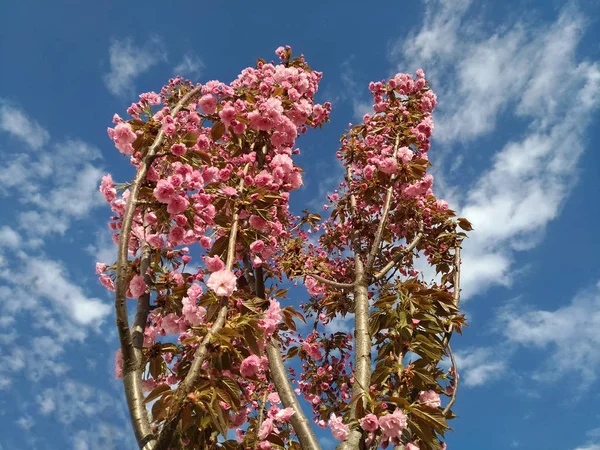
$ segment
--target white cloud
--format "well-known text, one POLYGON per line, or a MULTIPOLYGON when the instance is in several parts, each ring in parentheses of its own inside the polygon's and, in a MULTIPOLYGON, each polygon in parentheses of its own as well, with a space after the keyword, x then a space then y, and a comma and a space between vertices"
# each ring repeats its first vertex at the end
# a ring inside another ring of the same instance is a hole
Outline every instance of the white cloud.
POLYGON ((527 347, 548 349, 550 353, 545 365, 533 377, 539 380, 553 381, 565 375, 575 373, 579 375, 584 385, 597 380, 600 375, 600 354, 597 350, 600 346, 600 336, 597 332, 600 328, 600 281, 592 288, 578 293, 569 304, 555 310, 527 309, 512 304, 503 309, 498 316, 499 326, 509 343, 527 347))
POLYGON ((13 255, 11 273, 0 273, 0 296, 8 299, 1 304, 2 315, 11 316, 30 311, 33 315, 32 325, 37 327, 54 331, 61 342, 69 340, 82 340, 86 335, 75 331, 78 327, 96 329, 111 311, 111 306, 99 299, 87 296, 81 287, 70 280, 62 262, 56 261, 43 256, 31 256, 21 252, 13 255), (72 333, 68 338, 61 335, 68 331, 72 333))
POLYGON ((67 379, 58 386, 53 388, 46 388, 36 398, 36 403, 40 408, 40 412, 45 415, 52 415, 58 422, 64 425, 69 425, 79 418, 85 417, 92 418, 101 413, 108 410, 120 411, 115 407, 115 399, 107 393, 91 386, 71 379, 67 379))
POLYGON ((28 275, 16 277, 19 284, 31 286, 39 295, 53 301, 57 308, 65 312, 76 322, 82 325, 91 325, 96 324, 107 316, 111 309, 109 305, 96 298, 89 298, 85 295, 80 287, 74 284, 66 278, 62 264, 55 261, 39 258, 28 260, 28 268, 33 275, 33 279, 28 275))
POLYGON ((455 357, 461 382, 464 386, 471 387, 477 387, 496 380, 506 375, 507 365, 507 355, 490 347, 481 347, 463 350, 456 353, 455 357))
POLYGON ((98 149, 80 140, 68 139, 55 145, 46 152, 40 151, 29 154, 7 154, 7 163, 0 171, 0 195, 9 196, 26 206, 16 214, 22 232, 29 237, 28 246, 33 247, 38 246, 42 243, 39 239, 51 234, 65 234, 72 220, 83 218, 94 208, 104 203, 98 189, 103 170, 97 165, 101 155, 98 149))
POLYGON ((20 245, 21 239, 18 233, 11 228, 7 226, 2 226, 0 229, 0 248, 5 247, 12 248, 16 248, 20 245))
POLYGON ((111 93, 117 96, 132 95, 135 89, 134 80, 140 75, 148 70, 153 66, 166 59, 166 53, 163 44, 157 39, 151 39, 142 46, 136 46, 131 39, 118 40, 116 39, 111 42, 109 49, 110 71, 104 77, 104 81, 106 86, 111 93))
POLYGON ((87 384, 70 379, 65 379, 55 386, 46 388, 35 397, 35 404, 30 407, 38 415, 37 421, 55 421, 64 426, 64 430, 71 441, 73 448, 79 450, 122 449, 136 449, 135 441, 131 432, 128 417, 124 408, 124 403, 112 394, 87 384))
POLYGON ((573 450, 600 450, 600 444, 592 444, 581 447, 578 447, 573 450))
POLYGON ((180 62, 174 69, 174 75, 178 75, 192 79, 199 77, 204 67, 202 60, 195 54, 187 53, 189 54, 185 54, 180 62))
POLYGON ((414 61, 418 54, 418 63, 430 64, 444 62, 452 57, 456 52, 460 44, 459 28, 463 33, 470 32, 470 27, 464 24, 463 17, 473 0, 433 0, 428 2, 422 27, 416 32, 410 33, 392 47, 391 57, 395 59, 403 57, 405 60, 414 61))
POLYGON ((16 138, 21 140, 34 149, 39 149, 49 140, 50 136, 48 132, 36 122, 28 117, 23 111, 6 103, 0 99, 0 130, 4 131, 16 138))
POLYGON ((29 416, 21 416, 16 422, 18 426, 26 432, 28 432, 35 425, 35 421, 29 416))
POLYGON ((585 30, 585 19, 573 6, 565 7, 555 22, 541 25, 522 21, 506 26, 500 26, 493 32, 473 19, 469 1, 432 0, 428 2, 423 27, 392 48, 391 57, 403 71, 424 67, 438 95, 439 103, 435 116, 434 144, 446 144, 445 151, 437 154, 436 165, 450 164, 452 171, 442 174, 442 184, 436 182, 436 191, 450 194, 458 213, 473 222, 474 230, 464 244, 463 259, 463 300, 494 285, 509 286, 521 269, 514 269, 515 252, 527 250, 541 244, 547 223, 557 218, 577 179, 577 164, 585 148, 586 133, 592 117, 600 102, 600 63, 578 59, 577 48, 585 30), (494 136, 490 145, 498 149, 492 160, 492 167, 486 170, 470 185, 460 168, 471 160, 470 152, 481 151, 470 142, 484 136, 494 136), (500 115, 511 116, 517 131, 497 129, 500 115), (465 155, 457 143, 466 144, 465 155), (452 186, 453 176, 460 188, 452 186))
POLYGON ((86 248, 86 252, 92 256, 94 262, 100 262, 111 265, 117 260, 117 248, 112 239, 112 233, 106 228, 96 231, 96 240, 95 244, 91 244, 86 248))

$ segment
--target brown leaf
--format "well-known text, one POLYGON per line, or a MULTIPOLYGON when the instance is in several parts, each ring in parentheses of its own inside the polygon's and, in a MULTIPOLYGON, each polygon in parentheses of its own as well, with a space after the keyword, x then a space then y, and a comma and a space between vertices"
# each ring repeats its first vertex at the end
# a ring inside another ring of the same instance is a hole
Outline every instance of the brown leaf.
POLYGON ((215 123, 211 129, 211 137, 215 142, 219 140, 224 134, 226 130, 224 123, 220 121, 219 121, 215 123))

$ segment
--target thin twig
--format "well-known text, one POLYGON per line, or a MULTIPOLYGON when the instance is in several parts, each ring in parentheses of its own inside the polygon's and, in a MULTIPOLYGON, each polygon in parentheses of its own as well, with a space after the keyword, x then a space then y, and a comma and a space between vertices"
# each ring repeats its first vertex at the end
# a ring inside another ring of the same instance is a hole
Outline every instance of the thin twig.
POLYGON ((392 260, 387 263, 380 271, 376 272, 373 276, 373 281, 378 281, 385 277, 388 271, 391 269, 408 254, 413 251, 423 236, 423 232, 419 231, 411 243, 406 247, 402 249, 394 256, 392 260))
MULTIPOLYGON (((460 257, 461 248, 460 243, 455 247, 453 289, 454 289, 453 298, 454 307, 458 308, 460 300, 460 266, 461 262, 460 257)), ((442 346, 445 347, 449 343, 452 333, 454 324, 450 323, 448 329, 444 335, 442 342, 442 346)))
MULTIPOLYGON (((383 231, 387 221, 391 205, 394 183, 396 179, 396 174, 393 174, 390 178, 390 185, 386 190, 386 196, 384 202, 383 209, 376 233, 375 234, 372 247, 366 262, 366 272, 370 273, 375 260, 376 256, 380 249, 379 248, 383 235, 383 231)), ((396 135, 392 157, 396 158, 397 153, 400 141, 400 135, 396 135)))
MULTIPOLYGON (((262 400, 256 431, 257 437, 260 430, 260 429, 262 425, 264 417, 264 412, 266 407, 266 403, 268 394, 268 389, 265 389, 262 400)), ((257 448, 259 443, 257 438, 254 448, 256 449, 257 448)))
POLYGON ((450 344, 447 345, 448 351, 451 361, 454 375, 453 380, 453 390, 450 401, 443 410, 443 415, 445 416, 454 404, 456 400, 456 396, 459 384, 459 377, 455 357, 451 348, 450 344))
POLYGON ((319 282, 335 288, 342 289, 346 290, 353 289, 354 285, 353 283, 344 283, 331 280, 324 278, 316 274, 312 273, 306 273, 305 275, 313 278, 319 282))

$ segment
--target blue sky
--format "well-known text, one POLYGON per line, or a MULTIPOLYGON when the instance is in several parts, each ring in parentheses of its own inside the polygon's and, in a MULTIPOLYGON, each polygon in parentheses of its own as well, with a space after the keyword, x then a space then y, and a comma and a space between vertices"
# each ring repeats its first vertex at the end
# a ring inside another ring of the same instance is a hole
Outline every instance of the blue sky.
POLYGON ((599 380, 600 374, 600 275, 598 234, 600 181, 599 131, 600 79, 600 7, 597 1, 489 1, 361 2, 357 1, 253 2, 86 2, 66 1, 44 2, 24 1, 3 3, 0 33, 0 215, 0 422, 0 449, 133 449, 120 383, 113 379, 113 354, 117 344, 111 300, 94 275, 95 261, 113 262, 114 253, 106 223, 110 213, 97 190, 101 175, 110 171, 119 182, 132 178, 131 168, 105 135, 114 112, 122 114, 139 93, 159 89, 170 76, 180 74, 200 82, 216 79, 229 82, 258 57, 273 59, 276 46, 288 44, 324 75, 317 100, 333 102, 331 124, 298 140, 303 152, 299 162, 307 171, 304 188, 293 196, 296 212, 306 207, 319 209, 342 175, 334 156, 340 134, 370 108, 367 82, 423 67, 439 99, 432 150, 436 191, 476 227, 463 252, 464 307, 471 326, 454 343, 463 380, 455 410, 459 416, 447 441, 450 449, 600 450, 599 380))

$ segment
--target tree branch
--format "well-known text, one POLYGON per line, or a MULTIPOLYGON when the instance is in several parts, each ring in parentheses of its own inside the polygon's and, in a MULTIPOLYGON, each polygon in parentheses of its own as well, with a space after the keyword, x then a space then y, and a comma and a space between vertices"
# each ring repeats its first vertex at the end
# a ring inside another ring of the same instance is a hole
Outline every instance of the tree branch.
MULTIPOLYGON (((132 184, 122 223, 118 246, 115 294, 115 307, 116 321, 123 359, 123 383, 131 420, 138 445, 142 448, 154 441, 154 435, 151 428, 146 408, 143 402, 144 396, 141 381, 141 368, 137 359, 129 326, 126 299, 128 275, 129 271, 128 258, 128 247, 134 215, 141 185, 145 179, 147 171, 164 139, 165 133, 161 130, 142 161, 132 184)), ((200 91, 200 85, 186 94, 177 104, 173 110, 172 114, 176 114, 188 101, 192 97, 200 91)))
MULTIPOLYGON (((370 385, 371 371, 371 345, 372 341, 369 331, 369 317, 368 282, 362 257, 362 251, 357 227, 355 227, 352 236, 355 264, 354 298, 355 306, 355 365, 354 382, 352 388, 352 399, 359 399, 351 405, 350 420, 356 419, 356 406, 370 385)), ((343 442, 338 445, 337 450, 355 450, 364 448, 364 442, 363 433, 357 428, 352 428, 343 442)), ((353 221, 358 219, 358 211, 356 198, 354 194, 350 194, 350 204, 353 221)), ((351 169, 348 165, 346 177, 349 191, 351 188, 351 169)))
POLYGON ((312 273, 306 273, 305 276, 308 276, 313 278, 319 282, 335 288, 342 289, 346 290, 353 289, 354 285, 355 284, 349 283, 344 283, 331 280, 322 277, 316 274, 312 273))
MULTIPOLYGON (((148 291, 139 297, 136 313, 133 324, 132 331, 132 342, 138 363, 141 364, 142 360, 142 353, 144 338, 144 334, 148 316, 150 311, 150 292, 148 291)), ((151 246, 145 241, 142 244, 142 254, 140 264, 140 272, 142 275, 147 286, 152 286, 152 278, 148 272, 150 266, 152 254, 151 246)))
POLYGON ((416 246, 420 240, 423 236, 423 232, 419 230, 419 233, 415 237, 408 247, 402 249, 394 256, 392 260, 387 263, 380 271, 376 272, 373 276, 373 281, 378 281, 385 277, 388 271, 391 269, 408 254, 413 251, 416 246))
MULTIPOLYGON (((461 262, 460 257, 461 249, 460 242, 455 248, 454 269, 453 290, 454 288, 453 299, 454 305, 457 309, 460 301, 460 266, 461 262)), ((448 345, 452 334, 453 328, 452 322, 448 328, 446 332, 442 341, 442 346, 444 347, 448 345)))
MULTIPOLYGON (((295 413, 290 417, 290 422, 298 438, 300 445, 303 450, 320 450, 320 446, 314 433, 310 422, 307 418, 294 392, 285 368, 281 351, 277 342, 274 338, 271 338, 266 347, 266 352, 269 364, 269 369, 273 383, 285 408, 291 407, 295 413)), ((265 292, 264 277, 262 267, 257 267, 255 277, 255 293, 257 297, 265 299, 265 292)))
POLYGON ((276 341, 272 338, 266 349, 272 380, 282 402, 285 408, 291 407, 295 413, 290 417, 290 422, 295 432, 301 447, 304 450, 320 450, 321 448, 313 431, 311 424, 304 413, 294 391, 287 375, 280 349, 276 341))
MULTIPOLYGON (((164 450, 170 443, 181 414, 181 408, 188 394, 192 391, 201 371, 202 365, 206 357, 209 344, 214 336, 219 333, 225 324, 228 312, 228 297, 221 298, 220 307, 216 320, 203 338, 194 355, 194 359, 185 378, 180 384, 174 397, 175 401, 171 407, 176 413, 175 417, 167 423, 161 432, 155 450, 164 450)), ((232 270, 235 260, 235 249, 239 224, 239 211, 236 209, 233 214, 227 249, 227 256, 225 265, 225 269, 232 270)), ((238 190, 241 191, 244 187, 244 176, 239 181, 238 190)), ((244 168, 243 172, 245 176, 249 167, 249 162, 244 168)))
POLYGON ((450 357, 454 374, 453 383, 453 391, 449 402, 443 410, 443 415, 445 416, 451 408, 455 402, 458 388, 459 384, 459 377, 456 363, 454 355, 452 350, 450 344, 448 344, 448 350, 450 357))

